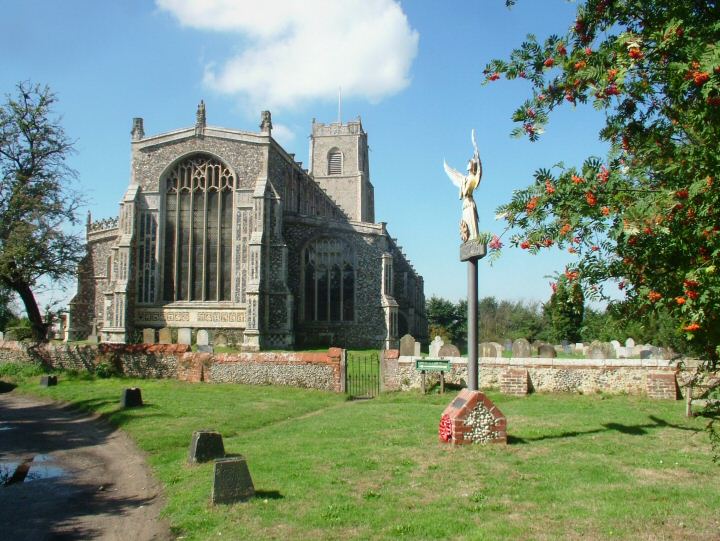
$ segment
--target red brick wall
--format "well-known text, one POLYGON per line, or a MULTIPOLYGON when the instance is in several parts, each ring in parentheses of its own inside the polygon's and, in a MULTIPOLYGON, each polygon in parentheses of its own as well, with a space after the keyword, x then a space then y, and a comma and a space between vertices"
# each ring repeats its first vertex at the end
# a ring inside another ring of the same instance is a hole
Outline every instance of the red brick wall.
POLYGON ((678 397, 678 387, 675 372, 663 371, 665 372, 650 372, 647 376, 647 393, 650 398, 659 399, 665 399, 676 400, 678 397))
POLYGON ((529 390, 529 377, 527 369, 519 368, 509 368, 502 373, 500 377, 500 390, 503 394, 507 394, 519 396, 524 396, 528 394, 529 390))

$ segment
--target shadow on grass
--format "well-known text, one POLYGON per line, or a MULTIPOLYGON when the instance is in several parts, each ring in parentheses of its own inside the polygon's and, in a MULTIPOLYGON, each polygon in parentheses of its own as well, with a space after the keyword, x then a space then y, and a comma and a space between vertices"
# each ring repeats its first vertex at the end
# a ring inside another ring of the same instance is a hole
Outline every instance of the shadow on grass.
POLYGON ((557 434, 551 434, 534 437, 526 438, 510 435, 507 436, 507 442, 512 445, 517 444, 525 444, 539 441, 577 437, 608 432, 617 432, 628 435, 637 436, 647 435, 649 431, 661 428, 669 428, 698 433, 700 429, 673 424, 652 415, 648 418, 653 422, 639 425, 626 425, 618 423, 604 423, 602 428, 584 431, 570 431, 557 434))
POLYGON ((0 381, 0 393, 6 393, 10 392, 15 389, 17 385, 3 381, 0 381))
POLYGON ((269 491, 261 490, 255 490, 255 498, 258 499, 277 500, 285 498, 279 491, 273 490, 269 491))

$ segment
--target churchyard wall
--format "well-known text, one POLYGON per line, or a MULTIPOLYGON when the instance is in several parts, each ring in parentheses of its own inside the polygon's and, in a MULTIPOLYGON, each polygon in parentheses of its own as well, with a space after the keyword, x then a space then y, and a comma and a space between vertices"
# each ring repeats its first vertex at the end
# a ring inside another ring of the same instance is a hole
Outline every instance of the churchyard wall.
MULTIPOLYGON (((595 359, 497 358, 485 357, 479 359, 479 385, 481 389, 496 388, 507 394, 521 395, 530 392, 557 392, 626 394, 646 394, 654 398, 674 399, 678 397, 677 375, 679 371, 676 361, 657 359, 595 359)), ((388 374, 385 380, 387 389, 407 390, 421 388, 421 373, 415 369, 415 357, 400 356, 396 363, 385 361, 388 374)), ((444 375, 446 383, 462 385, 467 381, 467 359, 463 357, 451 358, 451 372, 444 375)), ((426 386, 439 381, 440 374, 427 372, 426 386)))
POLYGON ((281 385, 342 392, 344 380, 342 369, 342 349, 332 347, 326 352, 268 352, 225 354, 197 353, 189 351, 190 346, 179 344, 106 344, 77 346, 71 345, 49 345, 33 346, 13 341, 0 342, 0 363, 13 362, 40 362, 52 368, 94 373, 101 369, 110 370, 128 377, 151 378, 176 378, 181 381, 281 385))

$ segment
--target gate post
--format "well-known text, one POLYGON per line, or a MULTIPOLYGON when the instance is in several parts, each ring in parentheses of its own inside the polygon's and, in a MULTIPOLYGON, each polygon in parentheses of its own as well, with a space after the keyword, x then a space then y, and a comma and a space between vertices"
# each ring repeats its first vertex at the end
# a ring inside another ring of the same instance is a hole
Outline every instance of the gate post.
POLYGON ((341 349, 340 366, 340 393, 346 393, 347 389, 346 388, 347 361, 347 354, 346 349, 341 349))

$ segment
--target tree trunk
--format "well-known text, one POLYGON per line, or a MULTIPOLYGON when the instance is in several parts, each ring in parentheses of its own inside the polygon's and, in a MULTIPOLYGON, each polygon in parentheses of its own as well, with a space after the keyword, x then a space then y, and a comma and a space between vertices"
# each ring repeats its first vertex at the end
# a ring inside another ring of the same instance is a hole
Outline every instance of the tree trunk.
POLYGON ((28 318, 30 322, 34 341, 37 342, 47 342, 47 329, 33 293, 29 285, 26 282, 12 283, 12 289, 16 291, 22 299, 28 318))

